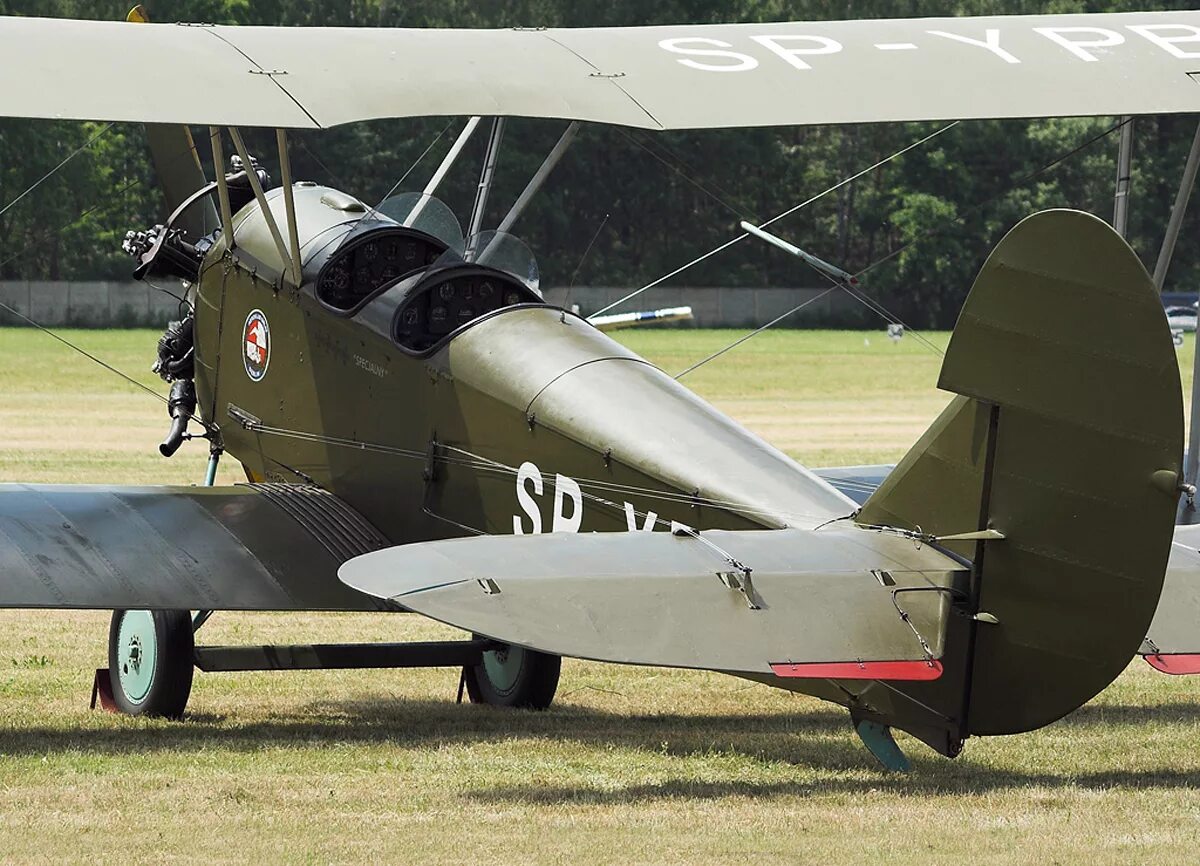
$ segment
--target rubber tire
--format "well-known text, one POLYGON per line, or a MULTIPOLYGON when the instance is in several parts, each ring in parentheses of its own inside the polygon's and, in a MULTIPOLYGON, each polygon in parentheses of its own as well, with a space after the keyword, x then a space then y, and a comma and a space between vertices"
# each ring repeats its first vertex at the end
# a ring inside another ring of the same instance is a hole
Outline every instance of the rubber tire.
POLYGON ((475 704, 486 704, 499 707, 544 710, 550 706, 556 693, 561 671, 561 657, 526 649, 518 648, 522 655, 521 668, 511 686, 506 689, 500 688, 492 681, 484 664, 465 667, 463 673, 467 693, 471 702, 475 704))
POLYGON ((151 676, 151 683, 145 698, 138 702, 131 701, 124 691, 118 673, 118 642, 121 623, 126 611, 114 611, 111 621, 109 636, 109 674, 114 701, 119 711, 132 716, 164 717, 177 720, 183 716, 191 690, 194 667, 194 634, 190 610, 157 610, 151 612, 157 646, 154 671, 151 676))

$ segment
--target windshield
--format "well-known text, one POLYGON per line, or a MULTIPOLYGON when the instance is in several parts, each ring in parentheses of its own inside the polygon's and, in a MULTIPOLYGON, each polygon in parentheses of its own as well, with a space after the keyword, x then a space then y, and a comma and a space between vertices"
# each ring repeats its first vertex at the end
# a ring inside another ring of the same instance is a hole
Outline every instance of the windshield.
POLYGON ((433 196, 412 192, 389 197, 376 209, 376 213, 403 226, 416 229, 443 241, 451 251, 461 253, 464 248, 463 232, 457 218, 447 205, 433 196))
POLYGON ((495 231, 484 231, 476 234, 465 242, 465 251, 461 252, 451 249, 441 256, 429 272, 465 264, 475 264, 504 272, 540 296, 540 275, 536 259, 527 245, 513 235, 495 231))

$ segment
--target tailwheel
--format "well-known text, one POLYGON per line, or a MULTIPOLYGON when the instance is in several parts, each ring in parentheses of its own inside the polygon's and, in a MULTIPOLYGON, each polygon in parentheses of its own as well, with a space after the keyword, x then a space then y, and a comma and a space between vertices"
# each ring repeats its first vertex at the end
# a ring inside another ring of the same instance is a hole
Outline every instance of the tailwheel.
POLYGON ((464 668, 463 679, 471 702, 503 707, 543 710, 550 706, 556 692, 560 674, 561 657, 519 647, 506 646, 501 648, 483 653, 481 664, 464 668))
POLYGON ((158 716, 177 719, 183 715, 192 686, 194 651, 193 626, 190 611, 130 610, 113 612, 109 636, 109 674, 114 703, 119 711, 134 716, 158 716))

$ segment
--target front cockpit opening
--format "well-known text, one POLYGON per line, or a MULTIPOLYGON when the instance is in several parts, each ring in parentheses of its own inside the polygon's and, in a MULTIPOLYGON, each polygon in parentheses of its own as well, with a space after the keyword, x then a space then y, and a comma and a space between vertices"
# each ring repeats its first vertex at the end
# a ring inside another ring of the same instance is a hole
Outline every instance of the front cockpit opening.
POLYGON ((371 209, 346 233, 321 267, 317 277, 317 298, 340 314, 353 312, 383 289, 412 274, 430 267, 448 253, 461 255, 464 243, 461 228, 456 217, 444 203, 429 195, 410 193, 389 198, 376 208, 371 209))

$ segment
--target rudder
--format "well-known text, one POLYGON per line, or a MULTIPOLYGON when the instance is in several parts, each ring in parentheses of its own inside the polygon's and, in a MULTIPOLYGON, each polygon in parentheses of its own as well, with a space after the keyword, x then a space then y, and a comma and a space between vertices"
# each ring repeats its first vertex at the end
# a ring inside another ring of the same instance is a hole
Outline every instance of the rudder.
POLYGON ((1171 541, 1183 450, 1182 400, 1177 361, 1156 289, 1135 253, 1104 221, 1076 211, 1057 210, 1033 215, 1014 228, 993 251, 967 299, 944 359, 939 386, 958 395, 864 506, 857 522, 905 527, 940 537, 988 528, 1001 532, 1003 540, 945 545, 975 561, 968 610, 992 615, 997 623, 973 621, 963 700, 963 734, 1012 734, 1049 724, 1084 703, 1109 684, 1136 653, 1156 609, 1171 541))

